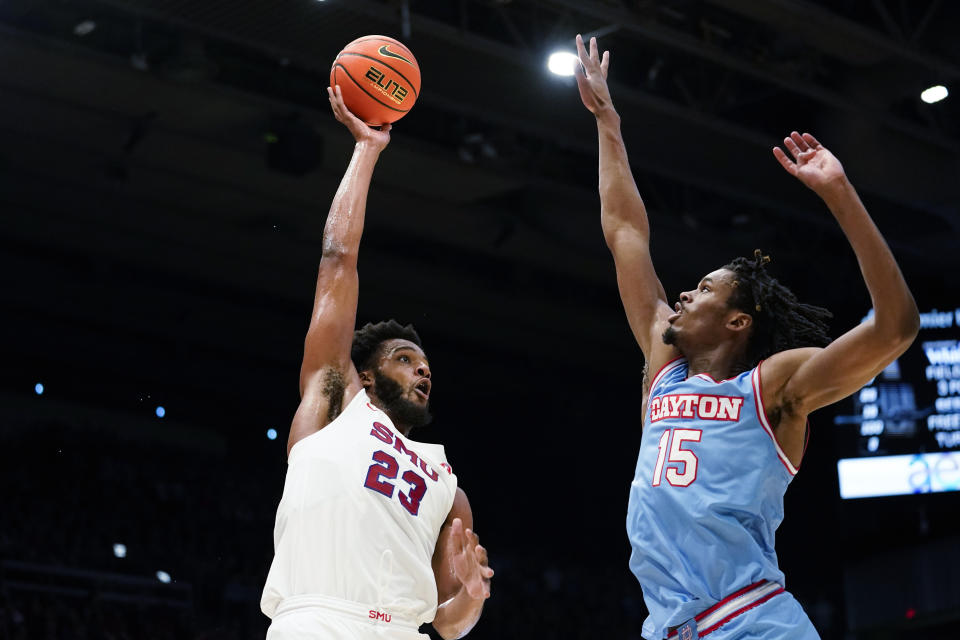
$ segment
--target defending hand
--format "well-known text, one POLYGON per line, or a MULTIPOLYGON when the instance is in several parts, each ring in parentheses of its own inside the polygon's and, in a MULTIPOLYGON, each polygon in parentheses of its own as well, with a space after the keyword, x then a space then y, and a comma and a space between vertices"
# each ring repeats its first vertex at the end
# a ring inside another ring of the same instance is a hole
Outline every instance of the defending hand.
POLYGON ((845 173, 840 161, 812 135, 808 133, 800 134, 794 131, 784 140, 784 144, 792 159, 779 147, 773 147, 773 154, 788 173, 797 178, 805 185, 822 197, 834 188, 844 184, 845 173))
POLYGON ((599 115, 603 110, 612 109, 612 102, 606 80, 609 63, 609 51, 603 52, 602 61, 599 55, 597 42, 595 37, 590 38, 590 51, 588 55, 581 36, 577 34, 576 43, 580 64, 575 65, 575 74, 581 98, 586 108, 595 115, 599 115))
POLYGON ((390 140, 391 124, 385 124, 379 129, 371 127, 352 114, 344 103, 340 88, 338 84, 335 88, 328 87, 328 96, 335 118, 347 127, 357 143, 369 145, 379 151, 385 148, 390 140))
POLYGON ((488 558, 486 549, 480 545, 478 536, 469 529, 464 530, 462 520, 456 517, 451 524, 450 546, 452 546, 451 561, 454 576, 462 583, 468 594, 475 599, 485 599, 490 597, 490 580, 494 574, 493 569, 488 566, 488 558))

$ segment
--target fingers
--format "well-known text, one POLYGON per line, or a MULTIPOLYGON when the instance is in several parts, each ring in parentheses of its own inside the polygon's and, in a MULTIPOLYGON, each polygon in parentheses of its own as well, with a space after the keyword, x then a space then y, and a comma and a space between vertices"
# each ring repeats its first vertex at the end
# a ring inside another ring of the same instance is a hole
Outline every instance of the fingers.
POLYGON ((807 143, 810 147, 816 149, 823 148, 823 146, 812 134, 808 133, 803 133, 802 137, 807 143))
POLYGON ((591 36, 589 44, 589 52, 584 44, 582 36, 578 34, 575 39, 578 56, 583 67, 586 71, 591 72, 598 70, 606 77, 607 69, 609 65, 609 52, 605 51, 601 60, 596 38, 591 36))
POLYGON ((810 146, 798 132, 794 131, 790 135, 791 140, 795 143, 801 152, 809 150, 810 146))
POLYGON ((796 165, 786 154, 780 147, 772 147, 773 154, 787 172, 794 176, 797 176, 797 169, 796 165))
POLYGON ((479 543, 475 545, 475 553, 477 557, 478 562, 483 565, 487 565, 488 561, 487 550, 479 543))
POLYGON ((578 58, 579 58, 582 65, 586 66, 589 57, 584 46, 582 36, 578 34, 575 39, 578 54, 578 58))
POLYGON ((477 535, 469 528, 465 530, 465 546, 464 551, 474 548, 479 545, 479 539, 477 535))
POLYGON ((451 524, 450 542, 453 546, 456 553, 461 553, 466 545, 466 540, 464 534, 462 522, 461 518, 455 518, 451 524))
POLYGON ((802 151, 793 138, 791 133, 791 135, 783 139, 784 146, 791 155, 795 161, 798 159, 801 152, 802 151))
POLYGON ((349 111, 344 104, 340 87, 337 84, 334 88, 328 87, 328 96, 335 118, 340 122, 346 124, 349 119, 348 115, 349 111))
POLYGON ((494 574, 494 570, 488 566, 488 555, 486 549, 481 545, 477 544, 474 549, 480 568, 481 575, 485 578, 490 579, 494 574))

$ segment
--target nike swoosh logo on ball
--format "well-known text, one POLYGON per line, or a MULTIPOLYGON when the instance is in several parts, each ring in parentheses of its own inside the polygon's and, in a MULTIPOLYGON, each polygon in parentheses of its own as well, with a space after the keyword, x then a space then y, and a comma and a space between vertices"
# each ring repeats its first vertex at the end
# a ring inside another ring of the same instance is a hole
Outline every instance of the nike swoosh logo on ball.
POLYGON ((396 53, 389 50, 388 47, 390 45, 384 45, 379 48, 378 52, 382 55, 387 57, 399 59, 410 64, 412 64, 410 60, 396 53))

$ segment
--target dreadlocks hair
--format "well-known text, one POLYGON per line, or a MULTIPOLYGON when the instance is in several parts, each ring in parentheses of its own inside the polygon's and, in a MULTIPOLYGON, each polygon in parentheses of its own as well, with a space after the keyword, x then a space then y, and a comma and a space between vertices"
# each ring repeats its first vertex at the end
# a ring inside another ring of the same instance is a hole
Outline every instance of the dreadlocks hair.
POLYGON ((764 266, 772 260, 757 249, 752 258, 738 257, 723 267, 735 273, 734 288, 728 300, 728 306, 749 314, 753 319, 753 328, 747 346, 744 370, 755 367, 760 361, 778 352, 795 348, 813 346, 823 347, 830 343, 827 320, 834 315, 827 309, 798 302, 795 294, 769 274, 764 266))
POLYGON ((421 339, 411 323, 405 326, 392 319, 376 323, 368 323, 361 328, 355 331, 351 348, 351 358, 357 370, 362 371, 368 369, 372 366, 380 346, 383 342, 393 339, 406 339, 422 348, 421 339))

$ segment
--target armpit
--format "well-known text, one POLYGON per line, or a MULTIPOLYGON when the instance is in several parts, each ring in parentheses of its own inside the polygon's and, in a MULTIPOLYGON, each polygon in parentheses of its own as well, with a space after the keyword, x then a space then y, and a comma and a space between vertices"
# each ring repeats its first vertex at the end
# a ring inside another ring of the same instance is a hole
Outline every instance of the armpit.
POLYGON ((328 413, 327 420, 332 421, 341 413, 343 400, 346 388, 346 380, 342 372, 333 368, 325 368, 322 373, 322 377, 321 394, 328 399, 328 413))

